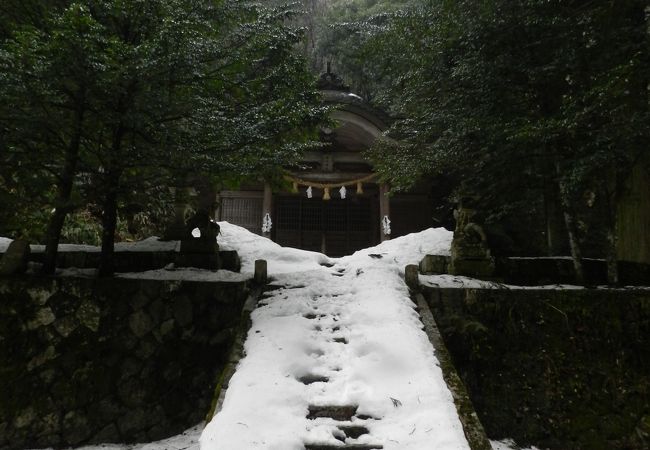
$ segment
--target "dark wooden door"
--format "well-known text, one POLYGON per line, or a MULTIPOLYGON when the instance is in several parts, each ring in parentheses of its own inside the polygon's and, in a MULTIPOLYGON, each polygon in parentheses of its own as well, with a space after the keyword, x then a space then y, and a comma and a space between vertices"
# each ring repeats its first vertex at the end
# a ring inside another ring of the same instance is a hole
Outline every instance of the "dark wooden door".
POLYGON ((334 257, 347 255, 364 248, 377 244, 379 239, 377 198, 367 196, 356 196, 344 200, 340 199, 333 199, 326 201, 319 198, 308 198, 296 196, 280 196, 275 199, 275 210, 276 224, 274 237, 276 242, 282 245, 314 251, 322 252, 334 257))

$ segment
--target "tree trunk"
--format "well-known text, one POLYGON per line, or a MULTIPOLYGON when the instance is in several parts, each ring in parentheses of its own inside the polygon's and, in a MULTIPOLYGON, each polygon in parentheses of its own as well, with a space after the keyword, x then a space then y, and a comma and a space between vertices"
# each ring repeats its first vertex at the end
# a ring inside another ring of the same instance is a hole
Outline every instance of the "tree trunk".
POLYGON ((120 167, 121 165, 120 158, 122 141, 125 133, 124 128, 121 123, 114 132, 111 152, 106 170, 106 174, 105 195, 103 204, 102 225, 102 242, 98 274, 100 277, 111 276, 114 272, 114 252, 115 234, 117 226, 117 209, 118 191, 120 184, 121 171, 120 167))
POLYGON ((618 257, 617 253, 618 247, 618 240, 616 223, 615 225, 607 230, 607 277, 608 285, 613 286, 617 286, 619 283, 619 278, 618 257))
POLYGON ((111 276, 114 272, 114 250, 115 234, 117 226, 117 182, 120 179, 113 176, 109 176, 109 186, 104 200, 102 220, 102 234, 101 251, 98 274, 100 277, 111 276))
POLYGON ((578 239, 577 230, 573 213, 565 206, 563 213, 568 235, 570 248, 575 274, 576 283, 580 285, 585 285, 585 277, 582 254, 578 239))
POLYGON ((603 194, 606 201, 606 205, 607 231, 606 236, 607 244, 606 248, 607 280, 609 286, 617 286, 619 282, 618 251, 618 199, 622 194, 624 187, 621 181, 623 177, 616 173, 616 169, 612 169, 610 182, 604 185, 603 194))
POLYGON ((45 239, 46 243, 44 261, 41 271, 42 274, 53 274, 56 267, 56 260, 58 252, 58 247, 62 230, 67 214, 73 210, 73 208, 70 202, 79 159, 79 155, 84 116, 85 111, 82 105, 77 110, 75 117, 75 129, 70 144, 66 150, 64 166, 60 178, 57 189, 57 197, 55 201, 55 208, 47 228, 45 239))
POLYGON ((566 187, 563 182, 561 176, 560 164, 556 161, 555 167, 560 196, 560 202, 567 232, 569 243, 575 274, 576 283, 584 286, 586 281, 583 263, 583 259, 578 237, 576 222, 571 206, 571 204, 566 187))
MULTIPOLYGON (((49 221, 45 237, 46 242, 43 266, 41 268, 41 274, 46 275, 53 274, 56 268, 56 262, 58 251, 58 247, 62 230, 68 210, 62 206, 56 207, 49 221)), ((59 200, 64 201, 64 198, 63 200, 60 195, 59 200)))
POLYGON ((557 183, 545 175, 544 180, 543 198, 546 226, 546 230, 547 256, 558 256, 566 254, 567 249, 565 242, 566 235, 563 216, 561 213, 559 205, 559 196, 557 192, 557 183))

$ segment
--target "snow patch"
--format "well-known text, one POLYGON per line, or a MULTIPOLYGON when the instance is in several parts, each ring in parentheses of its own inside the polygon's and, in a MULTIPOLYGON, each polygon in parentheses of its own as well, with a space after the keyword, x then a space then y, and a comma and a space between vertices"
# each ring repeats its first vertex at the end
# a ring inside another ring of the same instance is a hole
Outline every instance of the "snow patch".
POLYGON ((13 240, 13 239, 8 238, 4 237, 0 237, 0 252, 5 252, 8 247, 13 240))
POLYGON ((537 447, 523 448, 518 447, 515 442, 511 439, 505 439, 501 441, 490 441, 493 450, 539 450, 537 447))
MULTIPOLYGON (((115 252, 161 252, 178 251, 180 245, 180 241, 161 241, 156 235, 143 240, 134 242, 120 242, 115 244, 115 252)), ((60 244, 58 248, 58 252, 100 252, 101 248, 97 246, 78 244, 60 244)), ((0 237, 0 252, 4 252, 13 240, 5 237, 0 237)), ((45 252, 45 245, 33 244, 29 246, 32 252, 45 252)))
POLYGON ((111 444, 91 445, 77 448, 77 450, 200 450, 199 439, 201 433, 203 429, 203 425, 201 424, 187 430, 179 435, 151 443, 127 444, 111 444))
POLYGON ((254 273, 254 261, 258 259, 265 259, 268 263, 269 275, 308 270, 314 270, 322 268, 322 264, 334 264, 331 259, 320 253, 283 247, 265 237, 252 233, 244 228, 225 222, 219 222, 221 231, 218 241, 221 249, 231 249, 237 251, 242 262, 241 273, 254 273))
POLYGON ((419 278, 421 283, 425 286, 445 288, 459 288, 482 289, 508 289, 519 290, 542 289, 555 290, 559 289, 572 290, 580 290, 586 288, 583 286, 560 284, 529 286, 513 285, 505 284, 493 281, 489 281, 455 275, 448 275, 420 275, 419 278))

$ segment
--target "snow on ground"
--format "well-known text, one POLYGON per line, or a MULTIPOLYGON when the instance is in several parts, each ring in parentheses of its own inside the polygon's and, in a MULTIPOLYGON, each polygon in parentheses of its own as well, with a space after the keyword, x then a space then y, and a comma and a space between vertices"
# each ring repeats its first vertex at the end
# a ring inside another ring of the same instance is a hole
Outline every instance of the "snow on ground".
POLYGON ((462 276, 452 275, 420 275, 419 278, 421 283, 426 286, 445 288, 461 288, 484 289, 578 289, 585 289, 585 287, 573 285, 559 284, 532 286, 510 285, 492 281, 481 280, 462 276))
POLYGON ((222 232, 230 245, 236 248, 249 268, 254 259, 267 258, 269 271, 283 288, 272 292, 251 315, 253 323, 245 345, 246 353, 230 383, 222 410, 215 416, 201 436, 202 450, 256 449, 275 450, 302 450, 305 443, 342 445, 334 436, 338 431, 332 418, 307 419, 309 405, 358 405, 357 414, 372 416, 370 420, 352 419, 353 424, 363 423, 371 432, 355 440, 347 438, 346 443, 382 444, 385 449, 468 449, 452 397, 443 380, 442 373, 400 274, 406 264, 418 262, 427 253, 448 253, 452 234, 443 230, 430 230, 396 239, 336 260, 315 253, 283 248, 239 228, 222 224, 222 232), (324 377, 322 381, 304 384, 302 377, 324 377), (320 266, 322 262, 335 263, 331 268, 320 266))
MULTIPOLYGON (((218 240, 222 249, 237 249, 242 261, 242 274, 171 268, 119 276, 130 278, 216 280, 251 276, 255 259, 267 259, 270 277, 283 288, 269 293, 252 315, 252 326, 245 344, 246 353, 230 383, 223 407, 203 431, 196 427, 179 436, 150 444, 90 446, 83 450, 198 450, 199 434, 202 450, 303 450, 305 443, 342 445, 338 424, 331 418, 306 419, 309 406, 338 405, 358 405, 357 415, 368 415, 370 419, 355 417, 346 424, 365 425, 370 432, 356 439, 346 438, 346 443, 382 444, 385 450, 469 449, 451 395, 401 276, 406 264, 417 264, 425 254, 449 254, 452 233, 443 229, 430 229, 382 243, 344 258, 334 259, 318 253, 283 247, 237 226, 222 221, 218 240), (304 377, 311 377, 311 383, 304 382, 304 377)), ((170 251, 178 249, 178 241, 164 242, 151 238, 138 243, 118 244, 119 251, 170 251)), ((422 282, 465 287, 486 282, 457 277, 422 277, 422 282)), ((511 450, 513 443, 504 441, 491 443, 495 450, 511 450)), ((0 237, 0 252, 11 240, 0 237)), ((64 251, 83 249, 88 246, 66 246, 64 251)))
MULTIPOLYGON (((156 235, 140 241, 132 242, 121 242, 115 244, 115 252, 151 252, 178 251, 180 245, 180 241, 161 241, 156 235)), ((100 252, 100 247, 91 245, 73 244, 60 244, 58 248, 59 252, 100 252)), ((5 252, 7 248, 12 241, 10 238, 0 237, 0 252, 5 252)), ((31 244, 30 248, 32 252, 43 252, 45 249, 45 245, 31 244)))
POLYGON ((9 245, 12 241, 12 239, 4 237, 0 237, 0 252, 5 252, 9 245))
POLYGON ((221 249, 233 249, 237 251, 242 262, 241 273, 254 273, 254 260, 259 259, 266 259, 269 264, 269 274, 276 274, 317 269, 321 268, 321 264, 332 264, 331 259, 320 253, 284 247, 264 237, 254 234, 244 228, 225 222, 218 222, 222 230, 217 239, 221 249))
MULTIPOLYGON (((254 234, 243 228, 226 222, 219 222, 221 233, 218 238, 219 246, 224 249, 232 249, 238 252, 242 262, 242 272, 252 273, 254 269, 254 260, 259 259, 266 259, 269 265, 269 274, 273 275, 301 271, 321 269, 323 264, 334 264, 337 260, 326 256, 320 253, 291 248, 282 246, 264 237, 254 234)), ((386 241, 377 246, 362 250, 344 259, 348 261, 356 260, 367 263, 375 259, 366 257, 370 254, 385 256, 397 265, 416 264, 427 254, 439 254, 448 255, 450 248, 453 233, 442 228, 429 229, 392 240, 386 241)))
POLYGON ((430 228, 418 233, 414 233, 391 240, 385 241, 378 245, 370 248, 361 250, 348 257, 343 258, 342 261, 349 262, 354 262, 358 264, 368 264, 368 255, 379 255, 391 260, 391 263, 396 265, 403 271, 405 266, 409 264, 418 264, 423 257, 428 254, 439 255, 449 255, 453 233, 443 228, 430 228))
POLYGON ((200 450, 199 442, 199 438, 203 430, 203 425, 201 424, 187 430, 181 434, 165 439, 151 443, 137 444, 108 444, 92 445, 81 447, 75 450, 200 450))
POLYGON ((501 441, 491 441, 491 445, 494 450, 539 450, 537 447, 523 448, 518 447, 514 441, 510 439, 506 439, 501 441))

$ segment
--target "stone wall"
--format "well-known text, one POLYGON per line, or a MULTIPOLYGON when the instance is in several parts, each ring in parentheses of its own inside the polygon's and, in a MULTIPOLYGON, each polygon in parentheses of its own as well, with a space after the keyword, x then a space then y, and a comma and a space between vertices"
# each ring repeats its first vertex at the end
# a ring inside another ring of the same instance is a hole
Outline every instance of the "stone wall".
POLYGON ((650 448, 650 290, 433 289, 424 287, 425 294, 453 360, 487 433, 493 439, 512 437, 521 445, 553 449, 625 450, 650 448))
MULTIPOLYGON (((543 257, 539 258, 519 257, 498 257, 496 261, 496 271, 493 277, 487 277, 503 283, 530 286, 535 286, 553 284, 575 284, 575 272, 572 259, 568 257, 543 257)), ((650 265, 626 261, 618 261, 620 285, 627 286, 647 286, 650 282, 650 265)), ((591 285, 607 285, 607 268, 604 260, 592 259, 584 259, 583 264, 586 280, 591 285)), ((449 274, 450 257, 442 255, 426 255, 420 263, 420 272, 424 274, 449 274)))
MULTIPOLYGON (((236 251, 226 250, 220 250, 217 255, 208 255, 204 254, 194 255, 187 255, 174 251, 117 251, 114 255, 114 266, 116 272, 136 272, 159 269, 163 268, 169 264, 175 264, 179 266, 189 266, 228 270, 238 272, 240 271, 241 263, 236 251)), ((57 255, 57 268, 97 268, 99 264, 100 252, 70 251, 60 251, 57 255)), ((44 251, 33 251, 30 256, 30 260, 41 264, 44 259, 44 251)), ((0 251, 0 257, 4 254, 0 251)))
POLYGON ((201 421, 209 410, 212 393, 239 323, 247 289, 245 283, 204 283, 124 279, 24 278, 0 278, 0 449, 77 446, 90 443, 151 441, 175 434, 201 421))

